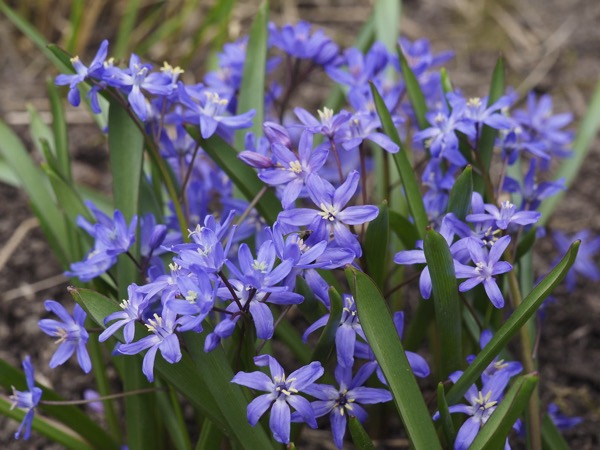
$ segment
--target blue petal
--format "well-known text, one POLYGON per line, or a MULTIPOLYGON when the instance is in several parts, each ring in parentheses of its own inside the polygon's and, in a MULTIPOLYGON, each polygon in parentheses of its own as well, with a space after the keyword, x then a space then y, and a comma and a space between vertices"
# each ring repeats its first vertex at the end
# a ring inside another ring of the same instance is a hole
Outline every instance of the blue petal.
POLYGON ((247 419, 250 425, 255 426, 264 413, 267 411, 273 402, 273 394, 263 394, 251 401, 247 408, 247 419))
POLYGON ((273 388, 273 383, 269 377, 262 372, 257 371, 250 373, 239 371, 230 382, 248 387, 255 390, 266 391, 271 391, 273 388))
POLYGON ((274 438, 276 441, 284 444, 288 444, 290 439, 290 428, 291 416, 290 409, 287 403, 283 398, 278 398, 272 406, 269 424, 274 438))

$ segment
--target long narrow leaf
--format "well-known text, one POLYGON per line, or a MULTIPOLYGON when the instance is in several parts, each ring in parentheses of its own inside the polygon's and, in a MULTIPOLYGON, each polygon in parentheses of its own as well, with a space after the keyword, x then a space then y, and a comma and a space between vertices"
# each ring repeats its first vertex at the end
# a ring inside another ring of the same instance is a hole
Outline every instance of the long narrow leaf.
POLYGON ((542 420, 542 444, 544 450, 571 450, 568 444, 550 417, 546 413, 542 420))
POLYGON ((384 285, 386 270, 386 262, 389 234, 389 210, 386 202, 379 207, 379 213, 375 220, 370 222, 365 235, 364 248, 364 252, 367 268, 367 272, 374 280, 380 289, 384 289, 384 285))
POLYGON ((335 343, 335 336, 341 320, 343 309, 343 301, 341 296, 337 290, 333 287, 329 287, 330 309, 329 318, 312 355, 311 361, 319 361, 325 366, 333 350, 335 343))
POLYGON ((550 272, 530 293, 500 328, 489 342, 465 371, 456 384, 452 386, 447 395, 448 404, 456 404, 471 385, 478 379, 480 375, 506 345, 519 331, 538 309, 546 298, 563 279, 568 271, 574 263, 581 241, 576 241, 571 246, 568 251, 561 260, 550 272))
POLYGON ((410 211, 414 219, 419 236, 422 237, 428 224, 427 215, 424 206, 418 183, 413 169, 407 157, 405 148, 401 141, 390 114, 376 87, 371 82, 371 90, 375 103, 376 108, 384 130, 387 135, 400 147, 399 151, 393 155, 397 167, 399 172, 410 211))
MULTIPOLYGON (((73 433, 65 431, 62 427, 52 423, 46 418, 35 415, 31 426, 34 431, 46 436, 54 442, 63 446, 68 449, 77 450, 93 450, 94 448, 73 433)), ((0 396, 0 415, 4 415, 17 421, 21 422, 25 416, 26 411, 21 409, 11 409, 11 402, 0 396)))
MULTIPOLYGON (((480 157, 485 171, 489 171, 490 166, 493 154, 493 150, 497 132, 494 128, 484 125, 481 132, 481 135, 477 150, 480 154, 480 157)), ((488 107, 497 101, 504 93, 504 83, 505 74, 504 59, 501 55, 497 61, 496 65, 493 72, 492 79, 488 96, 488 107)))
POLYGON ((433 230, 427 230, 424 240, 424 252, 431 276, 437 329, 440 338, 441 354, 441 369, 440 374, 442 379, 446 379, 449 374, 460 369, 463 364, 462 350, 461 305, 458 295, 457 281, 454 270, 453 259, 448 244, 442 235, 433 230))
POLYGON ((471 199, 473 191, 473 185, 472 168, 469 164, 456 180, 451 190, 448 205, 447 211, 453 213, 458 218, 462 220, 465 218, 468 213, 471 206, 471 199))
POLYGON ((397 47, 397 52, 401 67, 402 73, 406 87, 407 94, 414 111, 419 128, 422 129, 427 128, 429 125, 425 117, 427 111, 427 107, 424 94, 418 81, 399 45, 397 47))
MULTIPOLYGON (((237 107, 238 114, 244 113, 252 109, 256 112, 251 130, 256 136, 260 136, 262 132, 264 113, 264 96, 268 31, 267 27, 268 23, 268 1, 264 0, 259 8, 249 33, 249 37, 247 47, 243 75, 237 107)), ((243 150, 244 141, 247 130, 237 130, 235 137, 235 146, 238 151, 243 150)))
POLYGON ((47 179, 39 168, 34 165, 27 151, 20 140, 4 122, 0 121, 0 154, 4 160, 12 169, 16 173, 29 197, 33 207, 49 235, 49 240, 61 262, 66 263, 65 250, 63 246, 67 239, 63 218, 58 210, 54 207, 55 201, 51 194, 50 186, 47 179))
POLYGON ((111 102, 109 113, 109 128, 108 139, 111 167, 111 171, 113 178, 113 192, 115 208, 120 210, 128 221, 138 213, 138 202, 142 169, 144 137, 124 108, 115 102, 111 102))
POLYGON ((413 447, 431 450, 441 449, 432 420, 409 364, 391 317, 390 312, 379 290, 370 278, 365 274, 353 268, 347 268, 346 273, 356 304, 359 319, 366 337, 386 378, 397 408, 413 447))
POLYGON ((52 114, 52 129, 54 137, 54 143, 55 155, 60 169, 59 173, 67 180, 71 180, 71 164, 68 145, 67 123, 66 122, 63 104, 57 88, 53 80, 47 80, 47 86, 48 94, 50 102, 52 114))
POLYGON ((352 439, 354 445, 357 450, 376 450, 369 436, 358 419, 355 417, 350 417, 348 423, 352 439))

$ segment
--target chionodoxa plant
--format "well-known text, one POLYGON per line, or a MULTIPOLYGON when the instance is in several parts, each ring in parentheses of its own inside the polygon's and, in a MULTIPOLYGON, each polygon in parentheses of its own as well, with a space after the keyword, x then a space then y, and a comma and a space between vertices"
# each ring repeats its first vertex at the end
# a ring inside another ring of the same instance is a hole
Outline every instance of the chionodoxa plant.
POLYGON ((488 92, 464 94, 443 67, 453 53, 433 53, 427 40, 398 39, 393 46, 375 40, 367 27, 355 47, 342 49, 322 31, 305 22, 279 27, 269 21, 263 4, 247 37, 225 44, 218 56, 218 69, 196 82, 178 66, 155 67, 133 53, 126 62, 110 58, 110 44, 104 40, 90 63, 50 45, 47 51, 62 72, 49 87, 55 122, 40 145, 45 159, 41 169, 32 163, 16 137, 2 124, 2 155, 21 180, 52 248, 71 280, 72 306, 47 299, 39 326, 56 348, 49 367, 78 363, 96 394, 86 400, 66 400, 34 380, 33 362, 26 356, 22 372, 1 361, 1 385, 14 388, 10 398, 0 397, 0 412, 22 422, 14 438, 29 438, 32 428, 71 449, 235 448, 262 449, 302 446, 305 427, 324 429, 338 449, 351 437, 357 449, 373 448, 372 439, 404 435, 417 450, 506 448, 513 439, 526 439, 533 448, 564 448, 556 425, 575 423, 540 401, 534 347, 537 317, 545 299, 566 276, 599 277, 591 259, 600 242, 586 234, 556 237, 564 254, 544 277, 535 280, 532 253, 556 202, 574 175, 584 143, 573 150, 572 114, 553 112, 551 96, 530 94, 523 99, 504 84, 503 60, 498 60, 488 92), (73 180, 59 92, 73 105, 87 104, 105 134, 111 165, 113 197, 84 190, 73 180), (315 74, 331 79, 331 94, 319 99, 305 94, 315 74), (91 416, 77 405, 92 401, 97 406, 91 416), (551 171, 558 166, 568 177, 552 180, 551 171))

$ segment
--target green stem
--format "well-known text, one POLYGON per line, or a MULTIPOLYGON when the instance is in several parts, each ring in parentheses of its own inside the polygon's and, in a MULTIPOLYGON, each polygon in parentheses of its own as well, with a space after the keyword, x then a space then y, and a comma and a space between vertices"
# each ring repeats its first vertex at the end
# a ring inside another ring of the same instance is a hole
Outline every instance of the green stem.
POLYGON ((41 400, 39 404, 59 406, 70 405, 82 405, 100 401, 103 401, 117 399, 135 395, 138 395, 156 392, 163 389, 151 388, 146 388, 142 389, 138 389, 124 392, 116 394, 113 394, 91 399, 64 401, 47 401, 41 400))

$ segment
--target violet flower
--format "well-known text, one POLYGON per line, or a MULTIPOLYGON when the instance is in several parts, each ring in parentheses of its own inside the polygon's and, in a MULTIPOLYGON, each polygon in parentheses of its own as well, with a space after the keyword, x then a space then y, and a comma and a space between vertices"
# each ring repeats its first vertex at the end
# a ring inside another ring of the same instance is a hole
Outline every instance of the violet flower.
POLYGON ((27 411, 17 431, 14 436, 15 439, 19 439, 23 432, 23 437, 25 440, 29 439, 36 406, 39 404, 42 394, 42 390, 35 386, 34 375, 34 370, 28 354, 22 363, 27 386, 27 391, 19 391, 12 387, 13 394, 8 397, 12 402, 10 409, 21 408, 27 411))
POLYGON ((485 203, 484 208, 487 213, 470 214, 466 216, 466 220, 473 223, 493 221, 498 228, 502 230, 506 230, 510 224, 523 225, 529 225, 537 222, 541 216, 541 213, 534 211, 517 211, 516 206, 507 200, 502 202, 499 209, 494 205, 485 203))
POLYGON ((247 418, 250 425, 255 426, 268 409, 271 409, 269 424, 275 440, 286 445, 290 440, 290 429, 291 415, 290 406, 294 408, 306 423, 314 429, 317 425, 314 411, 308 400, 298 394, 302 393, 319 378, 323 375, 324 370, 320 362, 313 362, 293 372, 287 378, 281 365, 271 355, 261 355, 254 358, 255 364, 260 367, 269 366, 271 378, 261 371, 250 372, 238 372, 230 382, 248 387, 252 389, 267 392, 254 399, 247 407, 247 418))
POLYGON ((43 319, 38 322, 40 329, 48 335, 57 337, 56 343, 59 345, 52 357, 49 364, 50 368, 54 368, 64 363, 76 352, 78 363, 85 373, 90 373, 92 366, 91 361, 88 353, 86 347, 89 337, 84 325, 86 314, 80 305, 75 304, 74 309, 73 318, 61 304, 53 300, 46 300, 44 304, 46 310, 55 314, 61 320, 49 319, 43 319))
MULTIPOLYGON (((340 388, 329 385, 313 384, 305 389, 304 392, 320 400, 311 403, 316 418, 329 414, 334 443, 338 449, 342 449, 348 417, 356 417, 363 423, 367 418, 367 411, 359 404, 373 404, 387 402, 392 400, 392 395, 386 389, 366 387, 362 386, 373 373, 374 367, 365 365, 361 367, 353 378, 351 367, 345 367, 338 365, 335 371, 335 378, 340 388)), ((292 416, 292 422, 300 418, 295 412, 292 416)))
POLYGON ((496 308, 502 308, 504 305, 504 299, 494 277, 500 274, 508 272, 512 269, 512 265, 504 261, 499 261, 510 242, 510 236, 504 236, 497 240, 492 246, 489 252, 483 248, 480 240, 473 238, 467 238, 466 245, 475 267, 468 266, 456 261, 455 262, 456 279, 469 278, 459 285, 459 292, 465 292, 472 289, 479 284, 483 283, 486 293, 493 304, 496 308))
POLYGON ((310 197, 314 204, 319 206, 320 210, 301 208, 288 209, 279 214, 278 220, 284 224, 296 226, 309 226, 309 229, 322 239, 328 239, 332 234, 336 243, 342 248, 351 249, 359 258, 362 253, 361 247, 355 236, 349 231, 346 225, 359 225, 377 218, 378 208, 372 205, 354 206, 345 207, 358 188, 359 175, 358 171, 352 171, 342 185, 336 189, 329 183, 314 173, 307 177, 307 189, 310 197))

